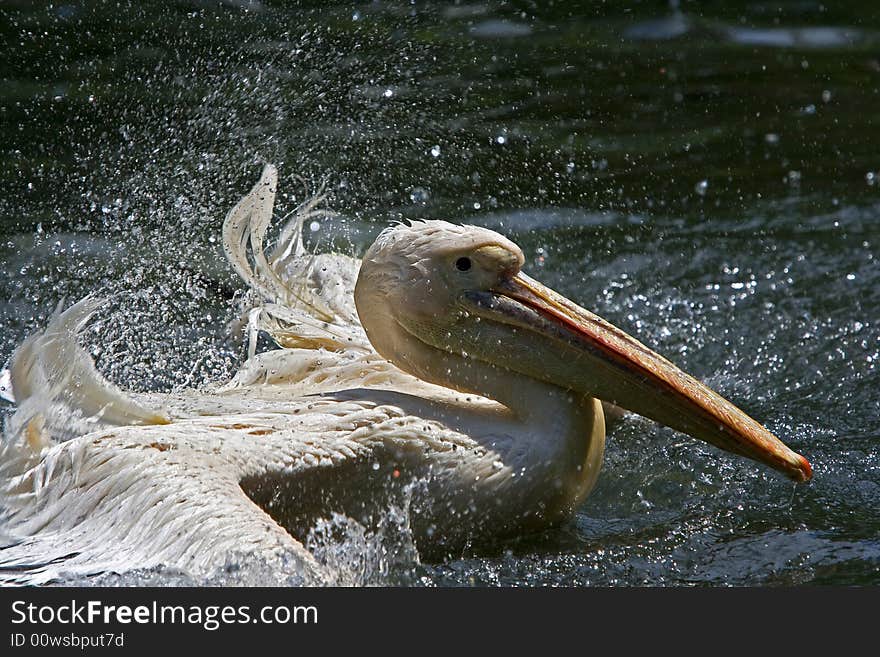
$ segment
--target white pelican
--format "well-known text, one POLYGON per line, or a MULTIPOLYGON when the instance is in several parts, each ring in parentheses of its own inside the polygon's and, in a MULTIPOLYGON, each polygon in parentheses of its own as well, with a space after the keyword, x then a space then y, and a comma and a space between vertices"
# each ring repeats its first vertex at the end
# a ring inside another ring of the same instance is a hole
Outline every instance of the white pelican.
POLYGON ((0 564, 7 581, 41 583, 65 576, 166 566, 203 578, 223 567, 230 554, 273 556, 293 562, 304 583, 334 581, 301 540, 318 518, 338 511, 367 524, 376 522, 396 494, 409 495, 411 532, 420 552, 443 556, 481 542, 541 529, 571 514, 595 485, 603 458, 605 425, 601 400, 607 400, 726 450, 764 463, 801 482, 812 476, 809 463, 745 413, 616 327, 548 289, 522 272, 523 254, 513 242, 490 230, 432 221, 393 226, 382 232, 360 262, 340 255, 307 255, 298 236, 303 219, 320 212, 307 203, 284 229, 272 254, 264 255, 263 242, 272 213, 277 175, 268 165, 259 183, 226 217, 223 240, 229 259, 257 295, 247 323, 270 331, 283 349, 253 355, 232 381, 219 389, 163 395, 129 395, 102 378, 77 342, 77 332, 101 303, 89 298, 54 316, 44 332, 30 338, 17 350, 9 373, 18 408, 6 427, 0 463, 3 495, 0 564))

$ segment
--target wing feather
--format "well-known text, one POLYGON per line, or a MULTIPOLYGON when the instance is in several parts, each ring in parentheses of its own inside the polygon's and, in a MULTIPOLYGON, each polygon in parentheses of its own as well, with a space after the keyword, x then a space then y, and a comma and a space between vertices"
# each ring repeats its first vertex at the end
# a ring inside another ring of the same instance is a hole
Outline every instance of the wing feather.
POLYGON ((177 422, 172 425, 120 427, 90 434, 53 446, 38 464, 6 482, 0 498, 6 542, 0 553, 0 582, 40 584, 69 577, 161 567, 177 569, 198 579, 219 572, 234 554, 285 561, 286 569, 307 585, 325 582, 325 573, 307 550, 248 497, 238 483, 244 478, 294 476, 305 469, 338 465, 368 453, 370 448, 347 439, 344 431, 318 438, 309 425, 327 424, 315 417, 305 423, 305 433, 292 425, 292 416, 240 416, 225 426, 210 418, 177 422))

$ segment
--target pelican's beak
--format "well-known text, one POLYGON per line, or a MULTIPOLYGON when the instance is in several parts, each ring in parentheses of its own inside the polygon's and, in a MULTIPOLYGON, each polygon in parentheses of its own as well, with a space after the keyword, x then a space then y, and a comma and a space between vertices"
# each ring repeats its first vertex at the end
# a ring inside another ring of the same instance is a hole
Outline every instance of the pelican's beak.
POLYGON ((731 403, 620 329, 518 271, 492 289, 494 300, 491 308, 481 303, 482 310, 505 315, 506 321, 540 332, 557 343, 562 341, 570 358, 577 361, 566 369, 590 372, 588 376, 571 376, 578 390, 613 403, 726 450, 766 464, 801 482, 809 480, 812 475, 811 466, 805 458, 790 449, 768 430, 731 403))

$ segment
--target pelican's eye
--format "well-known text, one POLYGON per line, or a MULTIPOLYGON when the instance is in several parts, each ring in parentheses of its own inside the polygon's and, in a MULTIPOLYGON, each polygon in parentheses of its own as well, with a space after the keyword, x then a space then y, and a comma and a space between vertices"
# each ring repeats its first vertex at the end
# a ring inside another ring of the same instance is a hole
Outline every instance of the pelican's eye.
POLYGON ((461 257, 456 260, 455 265, 458 270, 463 272, 470 270, 472 266, 472 260, 468 257, 461 257))

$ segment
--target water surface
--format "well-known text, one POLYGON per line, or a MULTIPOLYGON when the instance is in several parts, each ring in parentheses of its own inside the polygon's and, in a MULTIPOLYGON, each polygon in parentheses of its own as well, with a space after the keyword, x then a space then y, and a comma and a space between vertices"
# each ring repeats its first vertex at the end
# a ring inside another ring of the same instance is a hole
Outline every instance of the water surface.
MULTIPOLYGON (((880 25, 856 2, 819 2, 646 3, 362 3, 196 2, 5 3, 0 14, 0 255, 0 361, 45 320, 57 303, 95 292, 108 295, 108 307, 85 337, 104 374, 131 390, 169 390, 227 378, 240 362, 241 349, 224 338, 240 286, 221 254, 218 231, 224 214, 255 181, 264 161, 281 167, 279 213, 324 182, 343 219, 310 235, 316 246, 360 252, 391 219, 429 217, 481 224, 503 231, 524 247, 529 273, 635 334, 755 416, 814 464, 815 479, 804 487, 636 417, 612 431, 599 486, 568 525, 499 550, 440 564, 418 564, 402 539, 381 539, 396 558, 379 560, 377 540, 356 533, 317 543, 327 560, 353 572, 353 581, 433 585, 784 584, 874 584, 880 582, 880 402, 877 394, 880 351, 880 226, 880 25)), ((253 568, 217 575, 220 583, 284 582, 284 572, 253 568)), ((188 583, 186 573, 133 574, 124 583, 188 583)))

